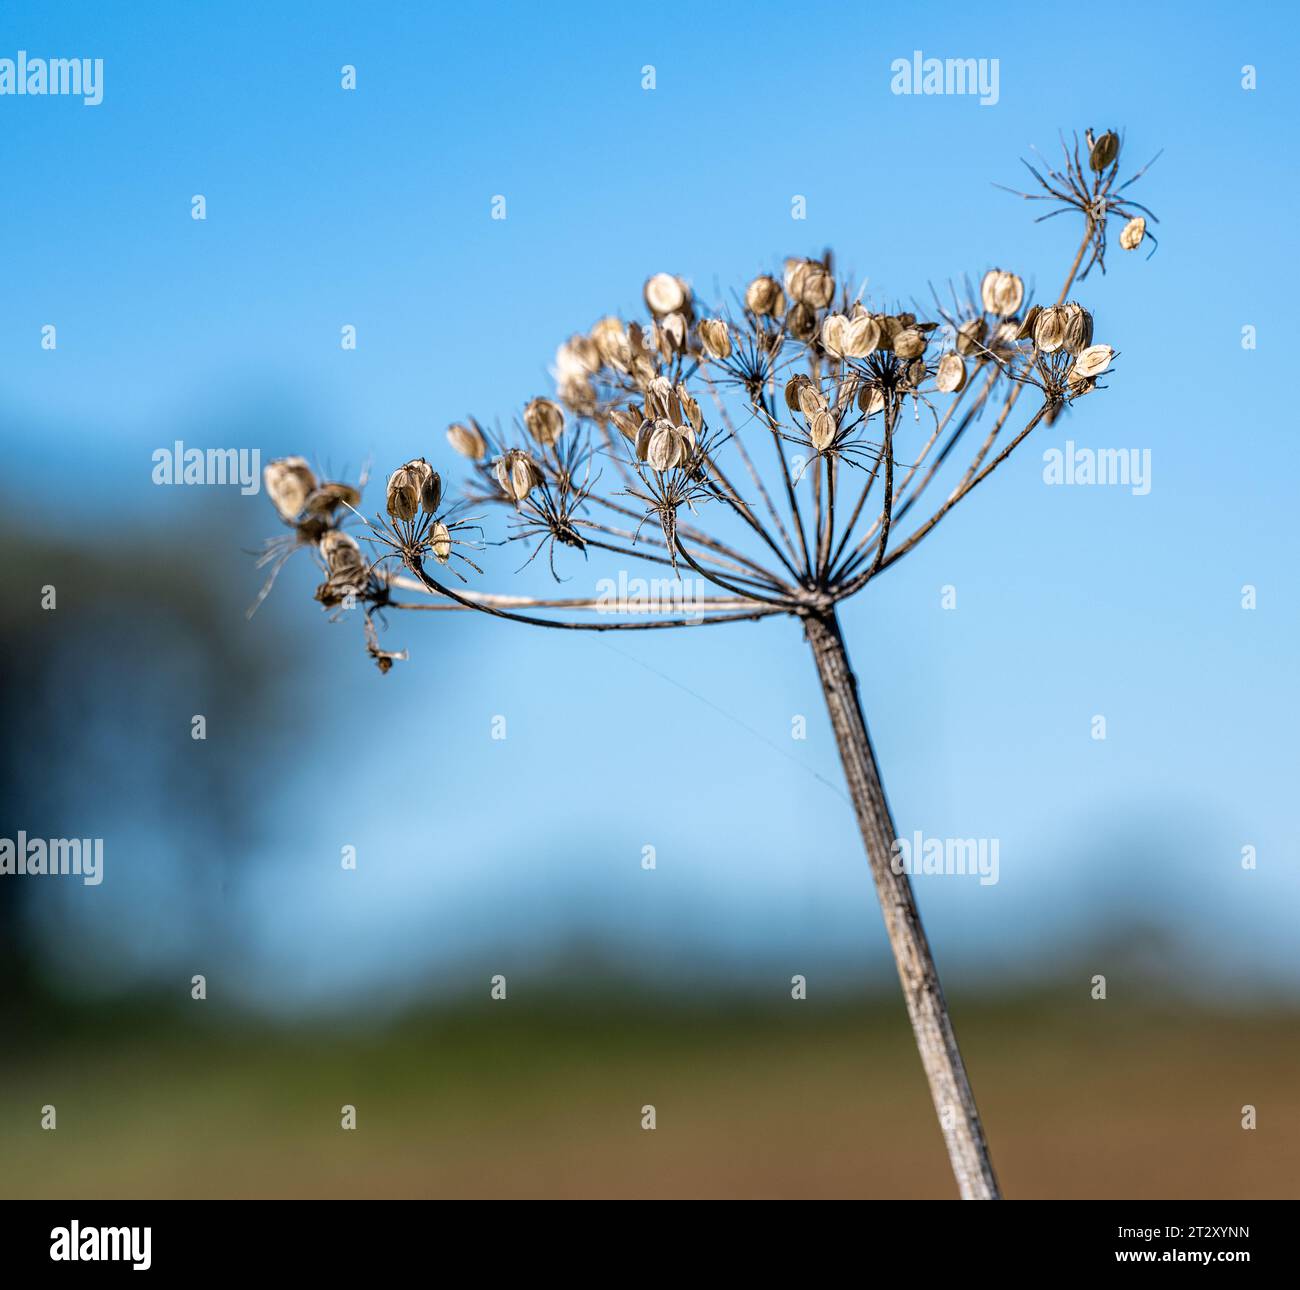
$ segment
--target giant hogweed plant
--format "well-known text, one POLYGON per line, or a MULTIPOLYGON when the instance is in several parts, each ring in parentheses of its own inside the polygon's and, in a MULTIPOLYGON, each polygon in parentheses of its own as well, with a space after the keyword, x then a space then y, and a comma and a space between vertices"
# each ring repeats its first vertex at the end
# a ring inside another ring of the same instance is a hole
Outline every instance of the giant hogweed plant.
POLYGON ((469 465, 464 493, 450 502, 439 472, 422 456, 399 466, 387 479, 384 514, 369 518, 360 511, 361 486, 319 480, 303 457, 275 460, 264 471, 268 494, 290 532, 268 543, 261 563, 274 565, 259 604, 285 560, 300 547, 312 551, 325 576, 314 596, 337 617, 359 612, 369 653, 384 673, 407 653, 381 648, 378 627, 390 611, 456 609, 544 629, 608 632, 713 626, 785 615, 801 622, 820 678, 916 1040, 959 1191, 965 1199, 999 1196, 989 1151, 909 878, 892 860, 896 834, 837 614, 838 606, 911 552, 1028 437, 1100 390, 1117 354, 1094 337, 1093 314, 1069 295, 1094 267, 1104 272, 1110 226, 1119 222, 1119 246, 1130 251, 1151 240, 1148 211, 1126 192, 1147 167, 1120 181, 1121 137, 1089 132, 1067 144, 1059 166, 1025 163, 1036 182, 1024 199, 1053 203, 1042 219, 1073 213, 1083 232, 1056 297, 1031 302, 1020 275, 996 268, 925 306, 866 300, 835 272, 831 257, 786 260, 782 277, 758 275, 730 302, 706 302, 682 278, 660 271, 644 284, 645 319, 606 317, 559 347, 554 396, 532 398, 510 430, 490 432, 473 418, 449 427, 447 441, 469 465), (699 588, 666 611, 644 599, 611 606, 606 597, 543 597, 474 590, 488 512, 505 515, 498 544, 519 544, 527 565, 541 557, 558 580, 562 561, 600 552, 688 577, 699 588), (974 453, 939 498, 930 487, 975 425, 974 453))

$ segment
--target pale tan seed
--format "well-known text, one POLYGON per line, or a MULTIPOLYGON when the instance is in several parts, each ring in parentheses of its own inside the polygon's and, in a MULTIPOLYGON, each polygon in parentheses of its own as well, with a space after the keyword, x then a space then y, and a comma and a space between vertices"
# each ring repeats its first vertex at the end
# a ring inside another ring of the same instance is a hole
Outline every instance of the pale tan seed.
POLYGON ((1138 216, 1128 221, 1120 234, 1119 241, 1121 248, 1127 250, 1134 250, 1139 246, 1145 237, 1146 227, 1145 217, 1138 216))
POLYGON ((558 439, 564 425, 564 414, 559 405, 550 399, 539 397, 531 400, 524 409, 525 426, 536 442, 543 447, 553 446, 558 439))
POLYGON ((657 316, 663 316, 683 310, 688 298, 688 293, 684 283, 679 278, 667 273, 657 273, 647 280, 644 289, 645 302, 650 311, 657 316))
POLYGON ((967 375, 965 364, 960 356, 954 352, 948 352, 941 357, 937 366, 935 376, 936 389, 942 393, 955 393, 963 389, 966 383, 967 375))
POLYGON ((264 483, 269 497, 281 518, 290 523, 301 514, 309 497, 317 488, 317 480, 306 460, 299 456, 274 459, 263 469, 264 483))
POLYGON ((474 425, 467 426, 460 423, 454 423, 448 428, 447 439, 453 449, 463 456, 471 460, 480 461, 487 455, 487 444, 480 430, 474 425))

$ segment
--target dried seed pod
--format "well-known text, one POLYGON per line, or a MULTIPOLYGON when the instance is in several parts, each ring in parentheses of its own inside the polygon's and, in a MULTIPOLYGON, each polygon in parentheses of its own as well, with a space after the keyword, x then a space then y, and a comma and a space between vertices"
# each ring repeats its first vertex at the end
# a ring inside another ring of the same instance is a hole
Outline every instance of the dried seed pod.
MULTIPOLYGON (((433 515, 437 510, 442 496, 442 484, 440 476, 422 456, 405 464, 400 470, 406 473, 408 482, 413 481, 415 486, 420 507, 428 514, 433 515)), ((390 498, 392 494, 392 484, 390 480, 390 498)), ((413 516, 401 516, 407 520, 413 516)))
POLYGON ((317 489, 317 480, 306 460, 300 456, 276 459, 268 463, 263 472, 264 484, 269 497, 281 518, 287 522, 292 522, 302 513, 308 498, 317 489))
POLYGON ((590 338, 602 360, 609 366, 626 371, 632 363, 632 347, 628 333, 620 319, 612 316, 607 316, 596 323, 591 330, 590 338))
POLYGON ((1026 313, 1024 319, 1018 324, 1014 340, 1020 340, 1032 338, 1037 321, 1042 312, 1042 306, 1035 304, 1026 313))
POLYGON ((904 359, 912 359, 920 357, 924 352, 927 342, 925 335, 914 327, 907 327, 897 333, 893 341, 893 348, 898 357, 904 359))
POLYGON ((418 472, 412 468, 413 463, 402 466, 390 476, 387 487, 386 502, 388 514, 393 520, 407 522, 412 521, 420 509, 422 480, 418 472))
POLYGON ((684 309, 689 298, 689 290, 681 279, 667 273, 657 273, 647 280, 644 289, 644 297, 646 305, 655 316, 660 317, 679 312, 684 309))
POLYGON ((352 485, 338 482, 327 482, 319 485, 307 498, 305 509, 310 516, 330 516, 342 503, 354 508, 360 503, 360 491, 352 485))
POLYGON ((640 420, 631 413, 616 409, 612 409, 609 414, 611 421, 623 436, 628 440, 634 443, 640 426, 640 420))
POLYGON ((986 325, 983 317, 975 317, 961 324, 956 331, 955 342, 956 353, 963 356, 975 355, 981 352, 986 334, 986 325))
POLYGON ((806 373, 799 373, 790 378, 785 387, 784 395, 787 406, 792 412, 801 410, 801 405, 800 391, 803 386, 810 386, 814 383, 806 373))
POLYGON ((460 423, 454 423, 448 428, 447 439, 453 449, 463 456, 471 460, 480 461, 486 456, 488 450, 485 438, 475 422, 471 422, 468 426, 460 423))
POLYGON ((533 489, 542 482, 542 473, 536 462, 524 450, 514 449, 504 454, 496 463, 496 474, 498 482, 506 496, 517 504, 523 501, 533 489))
POLYGON ((790 335, 800 342, 810 341, 816 334, 817 328, 815 310, 807 304, 801 302, 794 305, 788 312, 786 318, 786 327, 790 335))
POLYGON ((845 337, 844 353, 846 357, 858 359, 868 357, 878 346, 881 332, 878 323, 868 315, 864 313, 850 320, 845 337))
POLYGON ((1092 344, 1093 322, 1091 314, 1076 302, 1068 302, 1064 307, 1066 314, 1064 348, 1072 356, 1077 356, 1092 344))
POLYGON ((888 351, 894 351, 896 339, 905 328, 899 317, 890 315, 878 315, 875 319, 880 330, 880 337, 877 348, 888 351))
POLYGON ((580 334, 575 334, 556 350, 555 374, 558 384, 563 385, 571 381, 583 381, 600 369, 602 362, 601 353, 595 342, 588 337, 580 334))
POLYGON ((821 411, 827 410, 829 406, 828 400, 818 385, 810 380, 799 387, 797 394, 799 409, 806 418, 811 418, 821 411))
POLYGON ((819 410, 809 420, 809 440, 817 452, 824 452, 834 440, 837 428, 836 420, 833 414, 828 410, 819 410))
POLYGON ((1080 381, 1094 378, 1106 371, 1114 355, 1113 347, 1103 344, 1088 346, 1079 354, 1070 370, 1070 381, 1080 381))
POLYGON ((956 352, 950 352, 943 355, 940 359, 935 372, 935 387, 941 393, 955 393, 961 391, 966 384, 967 374, 963 359, 956 352))
POLYGON ((320 539, 319 549, 332 578, 340 579, 358 577, 365 572, 365 560, 355 539, 341 530, 332 529, 325 532, 320 539))
POLYGON ((564 426, 564 415, 559 405, 547 398, 539 397, 531 400, 524 409, 524 420, 526 428, 538 444, 544 447, 554 446, 564 426))
POLYGON ((844 314, 832 313, 826 316, 822 323, 820 336, 823 349, 829 354, 837 358, 843 357, 849 320, 844 314))
POLYGON ((857 401, 858 409, 869 416, 883 409, 885 404, 883 393, 876 385, 864 385, 858 392, 857 401))
POLYGON ((685 443, 677 428, 671 422, 661 420, 656 422, 648 446, 646 460, 650 467, 657 472, 666 472, 684 463, 686 448, 685 443))
POLYGON ((1120 141, 1118 135, 1113 131, 1108 131, 1090 144, 1089 165, 1093 171, 1099 173, 1105 170, 1114 163, 1118 156, 1120 141))
POLYGON ((719 360, 728 358, 733 350, 727 322, 719 318, 703 319, 698 325, 697 331, 702 345, 708 355, 719 360))
POLYGON ((1146 221, 1144 217, 1138 216, 1128 221, 1120 234, 1119 242, 1122 249, 1131 250, 1136 249, 1144 239, 1146 231, 1146 221))
POLYGON ((450 531, 445 523, 439 521, 430 526, 428 538, 430 551, 438 562, 445 565, 450 557, 452 546, 452 541, 450 531))
POLYGON ((813 309, 825 308, 833 297, 835 286, 834 279, 822 261, 792 259, 786 261, 785 290, 797 302, 813 309))
POLYGON ((638 460, 642 462, 647 461, 650 440, 653 436, 656 424, 654 420, 646 419, 640 425, 635 440, 635 453, 638 460))
POLYGON ((745 298, 746 305, 755 315, 779 317, 784 313, 785 299, 780 286, 773 278, 767 275, 761 275, 753 280, 746 289, 745 298))
POLYGON ((703 422, 702 413, 698 401, 686 391, 685 387, 679 385, 676 392, 682 413, 695 432, 700 433, 703 428, 703 422))
POLYGON ((1024 287, 1023 280, 1012 272, 995 269, 989 271, 984 277, 981 284, 981 298, 984 311, 1004 317, 1015 313, 1019 309, 1024 297, 1024 287))
POLYGON ((664 352, 669 354, 683 351, 686 345, 687 323, 684 313, 674 312, 662 317, 657 328, 660 345, 664 352))
POLYGON ((1035 322, 1033 336, 1036 347, 1044 353, 1051 353, 1061 348, 1064 342, 1068 315, 1063 305, 1052 305, 1042 310, 1035 322))

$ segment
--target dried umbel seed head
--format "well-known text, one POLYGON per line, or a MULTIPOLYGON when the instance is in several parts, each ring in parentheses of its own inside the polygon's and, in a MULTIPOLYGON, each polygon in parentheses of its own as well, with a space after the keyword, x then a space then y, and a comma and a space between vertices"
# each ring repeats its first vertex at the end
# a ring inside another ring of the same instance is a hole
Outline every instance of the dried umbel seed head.
POLYGON ((1070 381, 1081 381, 1095 378, 1107 369, 1114 355, 1113 347, 1103 344, 1088 346, 1079 354, 1070 370, 1070 381))
POLYGON ((981 282, 981 296, 983 306, 986 312, 1005 317, 1012 315, 1019 309, 1024 297, 1024 285, 1022 279, 1016 274, 998 269, 988 271, 981 282))
POLYGON ((308 497, 317 489, 317 480, 305 459, 301 457, 287 457, 271 461, 264 469, 264 482, 267 493, 281 518, 287 522, 291 522, 304 511, 308 497))
POLYGON ((935 372, 935 386, 940 393, 953 393, 961 391, 965 386, 967 378, 966 368, 962 358, 956 352, 950 352, 943 355, 940 359, 935 372))
POLYGON ((817 411, 809 420, 809 438, 812 445, 817 452, 824 452, 834 441, 837 429, 836 419, 829 410, 817 411))
POLYGON ((524 412, 525 426, 536 442, 543 447, 553 446, 559 437, 564 425, 564 415, 559 405, 550 399, 539 397, 531 400, 526 406, 524 412))
POLYGON ((1064 348, 1072 356, 1077 356, 1092 344, 1093 322, 1091 314, 1076 302, 1068 302, 1064 307, 1066 314, 1064 341, 1064 348))
POLYGON ((431 553, 440 564, 446 564, 451 554, 452 541, 449 529, 445 523, 438 521, 430 527, 428 538, 431 553))
POLYGON ((784 313, 785 301, 784 294, 776 280, 767 275, 761 275, 749 283, 745 293, 745 304, 755 315, 780 317, 784 313))
POLYGON ((1068 316, 1065 306, 1053 305, 1042 310, 1035 323, 1033 336, 1036 347, 1044 353, 1053 353, 1064 345, 1068 316))
POLYGON ((476 424, 465 425, 460 423, 454 423, 448 428, 447 439, 454 450, 463 456, 474 461, 480 461, 488 454, 486 440, 476 424))
POLYGON ((986 325, 982 316, 968 320, 957 329, 955 340, 956 351, 959 355, 968 356, 979 353, 983 345, 986 332, 986 325))
POLYGON ((921 356, 926 348, 927 338, 921 331, 914 327, 906 327, 894 336, 893 349, 899 358, 910 360, 921 356))
POLYGON ((1094 141, 1090 143, 1089 165, 1093 171, 1099 173, 1105 170, 1114 163, 1118 156, 1120 141, 1118 135, 1113 131, 1108 131, 1094 141))
POLYGON ((719 360, 728 358, 733 350, 728 325, 724 320, 716 318, 702 320, 697 327, 701 344, 708 355, 719 360))
POLYGON ((668 273, 657 273, 647 280, 644 289, 644 298, 647 306, 657 318, 682 311, 685 307, 689 298, 689 290, 682 280, 668 273))
POLYGON ((340 530, 332 529, 324 533, 319 544, 320 551, 332 578, 340 579, 360 576, 365 571, 365 561, 358 544, 350 535, 340 530))
POLYGON ((833 277, 822 262, 814 260, 799 260, 794 259, 786 261, 785 290, 796 302, 815 310, 826 307, 833 297, 835 284, 833 277))
POLYGON ((516 449, 504 454, 496 463, 496 476, 504 495, 517 504, 525 499, 534 487, 542 483, 542 473, 536 462, 525 451, 516 449))
POLYGON ((1146 221, 1144 217, 1138 216, 1128 221, 1120 234, 1119 242, 1122 249, 1129 250, 1137 249, 1145 237, 1146 229, 1146 221))

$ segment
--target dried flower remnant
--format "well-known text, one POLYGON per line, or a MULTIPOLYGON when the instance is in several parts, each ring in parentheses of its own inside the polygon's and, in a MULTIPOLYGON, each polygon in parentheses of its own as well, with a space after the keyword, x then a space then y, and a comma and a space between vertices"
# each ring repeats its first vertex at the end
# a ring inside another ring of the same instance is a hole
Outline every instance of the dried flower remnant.
POLYGON ((640 561, 653 572, 685 571, 714 588, 682 610, 609 614, 597 595, 552 599, 457 589, 444 572, 463 582, 479 519, 443 505, 440 477, 423 457, 406 462, 388 480, 387 511, 359 533, 380 552, 370 564, 340 524, 356 517, 357 489, 320 485, 303 458, 284 458, 268 467, 267 491, 294 544, 313 546, 326 570, 325 603, 364 609, 367 649, 382 671, 403 655, 379 650, 374 614, 416 608, 468 611, 555 630, 623 631, 712 626, 788 615, 802 624, 816 663, 934 1102, 948 1109, 941 1126, 961 1195, 996 1197, 996 1179, 908 877, 891 869, 893 829, 836 609, 917 547, 1037 429, 1042 434, 1062 415, 1090 415, 1093 403, 1071 410, 1113 367, 1115 349, 1094 341, 1094 315, 1070 291, 1104 257, 1108 221, 1123 218, 1122 248, 1140 245, 1154 216, 1126 194, 1145 168, 1121 182, 1123 140, 1115 130, 1066 144, 1063 168, 1030 169, 1044 191, 1020 194, 1080 215, 1082 237, 1057 296, 1031 303, 1022 274, 998 267, 967 279, 932 311, 903 297, 865 300, 852 279, 835 273, 830 253, 762 266, 724 302, 697 299, 682 277, 657 272, 644 281, 640 319, 607 314, 555 350, 555 394, 530 400, 513 432, 489 436, 477 421, 456 422, 446 432, 451 449, 470 463, 468 501, 505 514, 505 542, 524 542, 529 566, 544 549, 555 580, 576 560, 640 561), (398 588, 425 595, 429 603, 396 602, 398 588))

